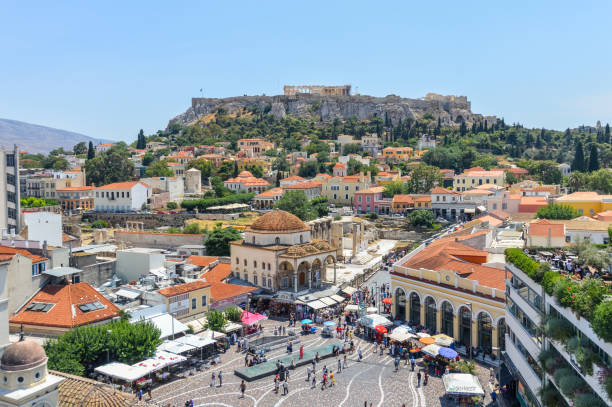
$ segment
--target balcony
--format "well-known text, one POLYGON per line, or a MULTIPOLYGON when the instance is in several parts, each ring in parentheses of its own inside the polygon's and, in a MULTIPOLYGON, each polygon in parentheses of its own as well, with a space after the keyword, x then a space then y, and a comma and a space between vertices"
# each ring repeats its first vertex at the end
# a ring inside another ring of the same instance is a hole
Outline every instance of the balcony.
POLYGON ((508 281, 508 285, 510 293, 510 298, 534 323, 539 325, 541 321, 541 314, 518 293, 517 289, 513 288, 508 281))
POLYGON ((531 391, 534 395, 538 395, 539 391, 542 386, 542 382, 539 376, 537 375, 511 340, 508 334, 506 334, 505 342, 506 344, 506 354, 520 373, 524 381, 524 384, 528 386, 531 391))
POLYGON ((520 338, 521 342, 534 359, 536 359, 540 353, 541 349, 541 345, 534 340, 532 334, 527 331, 520 322, 510 311, 506 309, 505 317, 507 326, 513 331, 518 338, 520 338))
POLYGON ((572 366, 579 376, 581 376, 599 397, 609 405, 612 405, 612 401, 605 390, 599 382, 599 378, 598 373, 604 369, 596 364, 593 365, 593 375, 584 374, 579 364, 575 360, 571 354, 567 352, 564 345, 559 341, 548 338, 549 343, 556 349, 558 353, 562 355, 568 364, 572 366))
POLYGON ((507 262, 505 265, 505 269, 517 277, 522 281, 530 288, 535 292, 540 293, 543 291, 542 286, 534 281, 525 273, 518 268, 512 264, 507 262))

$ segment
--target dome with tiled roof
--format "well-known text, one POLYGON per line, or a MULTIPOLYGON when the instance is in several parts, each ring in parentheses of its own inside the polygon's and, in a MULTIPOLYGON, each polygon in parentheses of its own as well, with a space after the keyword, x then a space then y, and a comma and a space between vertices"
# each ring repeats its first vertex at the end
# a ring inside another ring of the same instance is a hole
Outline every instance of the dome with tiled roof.
POLYGON ((240 172, 238 176, 239 178, 252 177, 253 177, 253 174, 250 172, 245 170, 245 171, 240 172))
POLYGON ((281 210, 273 210, 260 217, 251 225, 249 229, 256 232, 258 231, 271 232, 295 232, 309 230, 305 223, 296 216, 288 212, 281 210))
POLYGON ((27 340, 14 343, 6 348, 0 361, 0 369, 8 371, 18 371, 32 368, 46 362, 47 358, 46 353, 41 345, 33 341, 27 340))

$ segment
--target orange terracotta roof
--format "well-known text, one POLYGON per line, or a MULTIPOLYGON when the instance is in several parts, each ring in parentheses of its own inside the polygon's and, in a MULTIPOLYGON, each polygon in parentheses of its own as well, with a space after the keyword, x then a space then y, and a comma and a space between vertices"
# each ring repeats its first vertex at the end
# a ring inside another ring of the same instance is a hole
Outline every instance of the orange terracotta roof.
POLYGON ((333 168, 335 169, 338 168, 346 169, 346 165, 345 165, 342 163, 339 162, 335 164, 333 168))
POLYGON ((549 236, 557 238, 561 238, 565 237, 565 224, 554 224, 549 221, 545 219, 539 219, 535 221, 528 224, 528 234, 535 236, 549 236))
POLYGON ((6 246, 0 246, 0 255, 4 255, 12 257, 16 254, 20 254, 31 259, 34 264, 39 262, 49 260, 45 257, 39 256, 32 253, 24 249, 13 248, 6 246))
POLYGON ((283 191, 284 192, 282 188, 272 188, 257 195, 253 198, 264 198, 273 197, 279 195, 283 195, 283 191))
POLYGON ((414 202, 414 198, 410 195, 406 194, 396 194, 398 195, 394 195, 393 198, 392 202, 395 203, 412 203, 414 202))
POLYGON ((216 282, 223 282, 231 273, 231 265, 224 263, 219 263, 213 268, 200 276, 200 278, 204 278, 207 282, 211 283, 216 282))
POLYGON ((501 224, 503 223, 503 221, 495 217, 488 215, 482 217, 478 218, 483 222, 489 222, 490 225, 494 227, 496 227, 501 224))
POLYGON ((331 178, 332 176, 328 174, 324 173, 320 173, 318 174, 317 174, 315 178, 325 178, 323 179, 331 178))
POLYGON ((179 159, 186 158, 193 158, 193 155, 188 153, 184 151, 179 151, 179 152, 171 156, 168 157, 171 158, 175 158, 179 159))
POLYGON ((356 191, 356 194, 374 194, 381 193, 384 191, 384 187, 373 187, 359 191, 356 191))
POLYGON ((467 170, 462 174, 459 175, 461 176, 482 177, 497 177, 505 175, 503 170, 492 170, 488 171, 484 170, 475 170, 469 169, 471 170, 467 170))
POLYGON ((435 187, 429 192, 432 194, 445 194, 460 195, 462 194, 456 191, 452 190, 451 190, 438 186, 436 187, 435 187))
POLYGON ((578 202, 582 201, 587 202, 600 202, 602 199, 604 197, 596 192, 587 191, 589 192, 575 192, 571 194, 560 197, 555 200, 560 203, 564 202, 578 202))
POLYGON ((463 192, 464 195, 488 195, 493 194, 493 192, 489 190, 485 189, 474 188, 467 191, 463 192))
POLYGON ((351 175, 353 176, 348 176, 340 177, 343 182, 359 182, 359 175, 351 175))
POLYGON ((64 243, 72 241, 76 241, 78 239, 65 233, 62 233, 62 242, 64 243))
POLYGON ((304 181, 305 179, 299 176, 291 176, 280 180, 280 182, 285 181, 304 181))
POLYGON ((169 163, 165 163, 169 166, 176 166, 183 165, 183 164, 175 162, 167 162, 169 163))
POLYGON ((118 316, 119 308, 111 302, 86 282, 76 283, 77 284, 59 285, 46 285, 24 306, 10 319, 10 323, 19 324, 69 328, 104 321, 118 316), (47 312, 26 311, 31 303, 46 303, 55 305, 47 312), (83 312, 78 305, 91 304, 99 301, 103 308, 87 312, 83 312))
POLYGON ((0 262, 9 261, 13 258, 13 255, 9 255, 1 254, 0 257, 0 262))
POLYGON ((107 146, 109 147, 113 145, 115 143, 110 142, 108 143, 104 143, 97 145, 100 147, 107 147, 107 146))
POLYGON ((194 281, 189 283, 179 284, 169 287, 158 290, 158 293, 166 297, 171 297, 202 289, 208 287, 210 287, 210 283, 198 280, 199 281, 194 281))
POLYGON ((187 257, 186 261, 188 264, 192 264, 199 267, 207 267, 212 263, 219 260, 219 258, 214 256, 192 256, 194 255, 187 257))
POLYGON ((81 186, 79 187, 73 187, 57 188, 56 191, 67 191, 65 192, 72 191, 85 191, 92 190, 95 188, 92 186, 81 186))
POLYGON ((612 221, 612 210, 608 210, 606 211, 595 214, 595 218, 602 221, 612 221))
POLYGON ((139 181, 129 181, 127 182, 120 182, 108 184, 97 188, 95 188, 99 190, 104 189, 132 189, 135 185, 139 184, 139 183, 148 188, 150 186, 143 182, 139 181))
POLYGON ((303 182, 283 187, 285 189, 309 189, 321 187, 322 182, 318 181, 306 181, 308 182, 303 182))
POLYGON ((228 179, 223 182, 228 183, 238 183, 242 185, 251 186, 266 186, 270 184, 267 181, 261 178, 257 178, 252 175, 249 171, 242 171, 237 177, 228 179))
POLYGON ((431 196, 419 196, 421 197, 416 197, 414 198, 415 202, 431 202, 431 196))
POLYGON ((214 302, 219 301, 229 298, 235 297, 239 295, 245 294, 256 290, 256 288, 254 287, 245 286, 220 282, 211 282, 211 296, 214 302))

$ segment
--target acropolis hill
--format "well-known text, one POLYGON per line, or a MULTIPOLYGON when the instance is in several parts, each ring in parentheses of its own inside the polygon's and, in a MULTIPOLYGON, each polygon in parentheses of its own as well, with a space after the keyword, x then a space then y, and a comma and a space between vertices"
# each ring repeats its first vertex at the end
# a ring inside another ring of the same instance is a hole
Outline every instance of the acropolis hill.
POLYGON ((442 124, 458 126, 463 121, 469 126, 473 122, 487 120, 489 124, 496 122, 497 117, 472 113, 471 105, 466 96, 441 95, 430 93, 423 98, 412 99, 393 95, 382 97, 363 95, 350 95, 350 85, 336 86, 284 86, 284 95, 268 96, 242 96, 223 98, 192 98, 191 107, 170 121, 185 124, 192 123, 202 117, 215 112, 220 108, 231 114, 250 107, 257 106, 264 111, 269 111, 277 118, 281 118, 288 114, 301 117, 313 117, 323 121, 343 120, 354 116, 363 121, 373 117, 389 118, 394 125, 407 118, 417 119, 429 113, 436 121, 439 117, 442 124))

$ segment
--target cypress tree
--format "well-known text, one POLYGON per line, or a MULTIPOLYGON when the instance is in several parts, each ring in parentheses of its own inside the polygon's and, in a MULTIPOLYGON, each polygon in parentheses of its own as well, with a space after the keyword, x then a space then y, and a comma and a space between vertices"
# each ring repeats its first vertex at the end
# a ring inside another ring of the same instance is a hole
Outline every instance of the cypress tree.
POLYGON ((467 128, 465 122, 462 120, 460 127, 460 136, 463 138, 467 133, 467 128))
POLYGON ((600 168, 599 162, 597 144, 593 143, 590 148, 588 171, 591 172, 599 170, 600 168))
POLYGON ((579 139, 576 145, 574 159, 571 166, 572 171, 577 171, 584 172, 586 169, 585 160, 582 142, 579 139))
POLYGON ((95 157, 95 150, 92 141, 89 141, 87 157, 87 159, 91 159, 95 157))
POLYGON ((612 141, 610 138, 610 125, 608 124, 606 124, 604 134, 605 142, 607 143, 611 143, 612 141))

